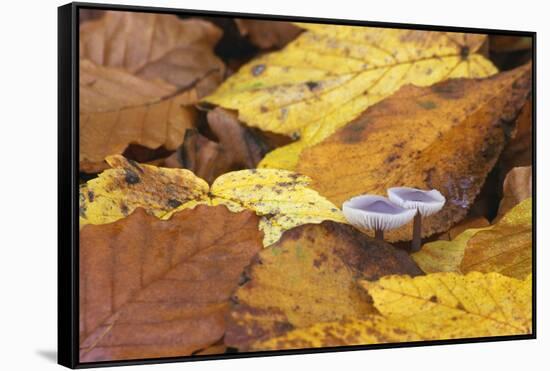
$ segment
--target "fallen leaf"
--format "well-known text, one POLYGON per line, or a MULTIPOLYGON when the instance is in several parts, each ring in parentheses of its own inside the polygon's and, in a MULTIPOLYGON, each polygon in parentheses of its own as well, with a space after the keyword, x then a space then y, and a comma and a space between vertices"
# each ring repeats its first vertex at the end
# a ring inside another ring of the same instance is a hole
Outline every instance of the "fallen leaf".
POLYGON ((181 20, 177 16, 165 14, 113 11, 106 11, 104 16, 99 19, 84 23, 80 28, 79 45, 81 59, 88 59, 102 66, 120 68, 139 77, 150 80, 161 79, 181 89, 195 88, 199 97, 207 94, 222 81, 224 74, 224 63, 214 54, 213 49, 221 37, 221 31, 211 23, 200 19, 189 19, 181 20))
POLYGON ((262 49, 281 48, 297 37, 302 30, 302 29, 289 22, 279 21, 272 21, 249 19, 235 19, 235 22, 242 36, 247 36, 252 43, 262 49))
POLYGON ((246 209, 252 210, 261 217, 260 228, 264 233, 264 245, 268 246, 277 241, 282 232, 302 224, 311 223, 319 223, 326 219, 346 223, 340 210, 316 192, 308 187, 309 178, 292 172, 274 169, 244 170, 227 173, 216 179, 210 188, 203 179, 196 176, 189 170, 161 168, 155 166, 138 164, 121 156, 109 156, 106 160, 112 168, 103 172, 80 188, 80 225, 109 223, 129 215, 136 207, 142 207, 149 213, 164 219, 170 218, 173 213, 201 204, 214 205, 224 205, 236 212, 246 209))
POLYGON ((301 140, 267 154, 259 167, 294 169, 300 153, 304 148, 318 143, 352 120, 368 107, 387 97, 404 85, 411 83, 424 86, 453 77, 484 77, 497 72, 493 65, 477 51, 487 38, 483 35, 351 26, 299 24, 305 31, 281 51, 260 56, 247 64, 227 80, 211 95, 206 97, 205 101, 238 111, 240 121, 263 130, 289 135, 301 140))
POLYGON ((120 69, 103 67, 86 60, 80 60, 80 170, 88 172, 95 172, 106 168, 105 157, 114 154, 122 154, 129 144, 133 143, 154 149, 161 146, 174 150, 181 144, 185 130, 193 126, 195 117, 194 108, 185 107, 198 99, 194 91, 179 92, 174 86, 158 81, 148 81, 134 76, 120 69))
MULTIPOLYGON (((312 178, 312 187, 337 205, 341 205, 345 200, 364 193, 385 195, 389 187, 402 186, 438 190, 446 197, 446 204, 441 211, 422 220, 422 235, 426 237, 438 232, 445 231, 464 218, 483 184, 488 173, 494 166, 505 143, 506 123, 512 123, 531 90, 531 65, 526 66, 485 79, 454 79, 424 88, 408 85, 389 98, 370 108, 358 118, 319 144, 304 150, 296 171, 312 178)), ((412 225, 406 225, 398 229, 385 233, 388 241, 410 240, 412 236, 412 225)))
POLYGON ((472 218, 467 218, 462 221, 453 227, 449 231, 449 236, 451 240, 455 239, 459 235, 465 231, 469 229, 477 229, 486 227, 490 226, 490 222, 486 218, 482 217, 470 217, 472 218))
POLYGON ((398 325, 404 330, 415 333, 424 340, 449 339, 528 334, 532 332, 532 281, 530 276, 522 281, 495 273, 472 272, 464 276, 454 273, 437 273, 412 278, 405 276, 386 276, 375 282, 361 281, 362 285, 373 299, 375 308, 392 324, 398 325))
POLYGON ((219 176, 228 172, 236 170, 255 168, 258 163, 267 151, 267 145, 263 139, 249 128, 240 124, 235 115, 218 107, 213 110, 209 111, 207 115, 208 125, 211 132, 217 138, 217 142, 209 139, 201 134, 196 130, 190 129, 186 132, 184 140, 175 157, 178 161, 171 163, 171 167, 182 167, 192 171, 198 176, 211 183, 219 176))
POLYGON ((240 275, 251 259, 262 247, 257 217, 250 211, 231 213, 224 207, 200 207, 173 215, 170 221, 160 220, 139 209, 126 218, 112 223, 98 226, 88 225, 80 230, 80 362, 134 359, 190 355, 215 343, 223 337, 226 327, 224 318, 229 308, 230 295, 238 285, 240 275))
POLYGON ((533 252, 532 239, 532 198, 528 198, 513 208, 497 223, 489 229, 478 232, 468 241, 460 267, 461 272, 480 271, 478 272, 498 272, 504 275, 522 279, 532 272, 532 256, 533 252))
POLYGON ((533 138, 532 129, 533 125, 532 116, 532 103, 530 98, 525 104, 520 113, 516 121, 515 130, 513 130, 511 134, 511 139, 504 149, 499 162, 500 173, 504 175, 516 167, 532 166, 532 146, 533 138))
POLYGON ((531 277, 521 281, 494 273, 486 274, 474 273, 464 276, 452 273, 440 273, 413 278, 406 276, 385 276, 377 282, 361 281, 373 299, 375 308, 383 315, 371 315, 361 318, 346 318, 336 321, 316 323, 308 327, 298 328, 276 337, 257 341, 251 345, 251 350, 270 350, 295 349, 434 340, 455 339, 522 334, 531 333, 532 316, 531 301, 532 284, 531 277))
POLYGON ((414 331, 409 331, 404 329, 398 325, 393 324, 381 316, 372 316, 361 319, 353 318, 346 318, 341 320, 328 322, 321 322, 307 327, 295 329, 280 336, 253 343, 250 349, 256 351, 315 348, 390 343, 406 342, 422 340, 414 331))
POLYGON ((526 167, 518 167, 511 170, 506 176, 503 186, 503 197, 501 200, 497 217, 500 217, 504 215, 517 204, 532 196, 532 169, 531 165, 526 167))
POLYGON ((529 49, 533 48, 532 47, 532 37, 521 36, 497 35, 491 35, 489 38, 489 44, 491 51, 498 52, 511 52, 529 49))
POLYGON ((463 232, 452 241, 436 241, 425 244, 419 252, 413 253, 412 257, 425 273, 443 272, 457 272, 466 274, 473 271, 486 272, 498 272, 505 275, 521 279, 531 272, 532 264, 532 200, 530 197, 512 209, 497 223, 489 227, 469 229, 463 232))
POLYGON ((248 349, 253 342, 280 335, 294 329, 310 326, 318 322, 338 320, 345 316, 356 317, 374 313, 373 308, 356 283, 356 279, 361 278, 373 280, 388 274, 421 274, 420 270, 409 257, 407 253, 384 242, 369 238, 349 225, 329 221, 318 224, 312 224, 300 226, 285 232, 278 243, 260 253, 247 274, 247 282, 236 291, 233 300, 235 304, 229 317, 227 330, 224 340, 226 345, 237 348, 241 351, 248 349))

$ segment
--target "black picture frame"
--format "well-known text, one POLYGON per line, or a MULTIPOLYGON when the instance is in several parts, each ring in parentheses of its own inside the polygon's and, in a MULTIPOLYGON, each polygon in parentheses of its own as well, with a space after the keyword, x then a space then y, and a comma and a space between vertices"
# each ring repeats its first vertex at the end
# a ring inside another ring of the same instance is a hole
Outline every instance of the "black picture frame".
POLYGON ((536 92, 536 36, 536 32, 478 28, 473 28, 352 20, 211 11, 108 4, 100 4, 75 2, 58 7, 58 320, 58 363, 69 368, 82 368, 211 360, 331 352, 456 344, 517 340, 536 339, 537 329, 536 296, 536 249, 537 219, 536 221, 536 182, 537 178, 536 159, 536 109, 537 105, 536 92), (532 92, 533 114, 532 146, 533 176, 532 186, 533 198, 533 264, 532 268, 533 276, 533 329, 532 334, 490 337, 384 344, 254 352, 210 355, 79 363, 79 350, 78 334, 79 322, 79 289, 78 285, 79 269, 78 181, 79 177, 78 155, 79 151, 79 73, 79 36, 79 9, 113 10, 187 15, 246 18, 250 19, 277 20, 345 25, 355 25, 388 28, 400 28, 439 31, 449 31, 531 37, 533 42, 532 55, 533 66, 532 73, 533 88, 532 92))

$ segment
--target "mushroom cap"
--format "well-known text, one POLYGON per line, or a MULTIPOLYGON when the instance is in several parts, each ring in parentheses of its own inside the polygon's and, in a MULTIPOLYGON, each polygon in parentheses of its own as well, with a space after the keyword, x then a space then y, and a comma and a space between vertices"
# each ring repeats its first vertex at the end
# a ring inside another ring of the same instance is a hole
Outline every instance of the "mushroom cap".
POLYGON ((352 198, 344 202, 342 207, 343 213, 347 220, 353 225, 362 228, 385 231, 397 228, 411 221, 416 213, 416 210, 407 209, 393 203, 386 197, 374 195, 360 195, 352 198))
POLYGON ((428 216, 433 214, 442 209, 445 203, 446 199, 439 191, 434 189, 430 190, 424 190, 408 187, 393 187, 388 189, 388 196, 391 201, 402 207, 409 209, 416 209, 423 216, 428 216))

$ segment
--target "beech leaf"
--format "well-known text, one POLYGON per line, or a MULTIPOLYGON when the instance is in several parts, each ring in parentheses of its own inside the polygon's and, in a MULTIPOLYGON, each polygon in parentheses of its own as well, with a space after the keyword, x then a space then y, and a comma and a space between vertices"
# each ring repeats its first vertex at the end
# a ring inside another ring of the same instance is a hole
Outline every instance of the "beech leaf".
POLYGON ((133 359, 190 355, 194 352, 208 347, 221 339, 225 331, 225 316, 228 310, 230 295, 237 286, 243 269, 262 247, 257 217, 250 211, 232 213, 222 206, 214 207, 201 206, 176 214, 168 221, 160 220, 139 209, 126 218, 104 225, 88 225, 80 230, 80 362, 133 359))
POLYGON ((252 210, 261 217, 260 228, 264 233, 264 245, 269 246, 280 238, 281 233, 298 225, 309 223, 319 223, 324 220, 332 220, 345 223, 345 219, 340 210, 327 200, 309 187, 309 178, 289 171, 272 169, 244 170, 227 173, 217 178, 211 186, 188 170, 182 169, 172 169, 140 164, 118 155, 107 157, 107 161, 112 168, 104 171, 95 179, 89 181, 80 188, 80 225, 109 223, 129 215, 136 207, 142 207, 149 213, 164 219, 169 219, 173 213, 201 204, 212 205, 225 205, 232 211, 252 210))
POLYGON ((497 72, 496 67, 478 52, 486 39, 485 35, 394 29, 354 26, 299 24, 305 31, 281 51, 260 56, 242 67, 237 73, 229 78, 211 95, 203 99, 207 102, 238 111, 240 121, 263 130, 289 135, 300 139, 296 143, 277 149, 265 157, 259 166, 293 170, 303 149, 319 142, 353 119, 368 107, 384 99, 404 85, 411 83, 422 86, 455 77, 485 77, 497 72))
POLYGON ((267 338, 278 336, 293 329, 307 327, 319 322, 338 320, 344 316, 359 317, 375 313, 374 309, 355 282, 359 278, 374 280, 387 274, 405 274, 416 275, 422 273, 405 252, 381 241, 371 239, 349 225, 327 221, 317 225, 311 224, 300 226, 285 232, 278 243, 260 253, 247 274, 247 282, 236 291, 226 334, 224 340, 227 345, 246 351, 252 343, 267 338))
MULTIPOLYGON (((438 232, 445 231, 464 218, 483 184, 488 173, 494 166, 503 148, 509 128, 504 127, 505 123, 513 123, 531 90, 531 64, 485 79, 455 79, 422 88, 408 85, 389 98, 370 108, 358 118, 322 142, 305 150, 301 156, 297 171, 312 178, 312 187, 337 205, 350 198, 365 193, 385 196, 389 187, 403 186, 424 189, 437 189, 446 197, 446 203, 442 210, 422 220, 422 235, 426 237, 438 232)), ((388 241, 410 240, 413 234, 410 224, 386 233, 388 241)))
POLYGON ((522 279, 532 272, 532 199, 528 198, 509 211, 500 221, 489 227, 466 230, 451 241, 436 241, 425 244, 419 252, 411 255, 425 273, 440 272, 454 272, 467 273, 472 271, 487 272, 497 272, 509 276, 522 279))

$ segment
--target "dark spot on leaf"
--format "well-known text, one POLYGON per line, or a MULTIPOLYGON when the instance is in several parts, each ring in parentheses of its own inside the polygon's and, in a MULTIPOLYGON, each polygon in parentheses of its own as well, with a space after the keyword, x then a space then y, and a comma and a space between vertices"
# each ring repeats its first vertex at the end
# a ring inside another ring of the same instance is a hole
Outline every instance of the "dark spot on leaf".
POLYGON ((320 253, 319 257, 314 260, 313 263, 314 266, 319 269, 322 264, 328 260, 328 258, 326 254, 322 253, 320 253))
POLYGON ((320 86, 320 84, 316 82, 312 81, 308 81, 307 83, 306 81, 306 85, 310 91, 312 91, 319 90, 320 86))
POLYGON ((126 168, 125 171, 125 180, 129 185, 133 185, 138 183, 140 182, 140 178, 136 172, 130 169, 126 168))
POLYGON ((293 183, 291 182, 277 182, 276 185, 282 187, 289 187, 293 185, 293 183))
POLYGON ((462 46, 460 50, 460 56, 462 60, 466 60, 470 52, 470 50, 468 46, 462 46))
POLYGON ((434 295, 430 297, 429 300, 429 301, 434 303, 438 303, 438 299, 437 296, 434 295))
POLYGON ((251 72, 253 76, 258 76, 264 72, 266 68, 265 64, 259 64, 252 67, 251 72))
POLYGON ((384 161, 387 165, 388 164, 394 161, 401 156, 398 155, 396 154, 392 154, 388 156, 384 161))
POLYGON ((267 107, 266 107, 262 105, 261 107, 260 105, 260 112, 264 113, 268 111, 267 107))
POLYGON ((89 202, 93 202, 94 200, 94 196, 95 196, 93 192, 94 191, 88 190, 88 193, 87 194, 89 202))
POLYGON ((180 206, 183 203, 176 199, 169 199, 167 202, 168 206, 172 208, 176 208, 180 206))
POLYGON ((417 104, 423 108, 429 110, 435 109, 437 106, 435 102, 427 100, 429 101, 417 101, 417 104))
POLYGON ((463 305, 461 304, 463 303, 459 303, 456 305, 456 309, 462 310, 464 311, 465 309, 463 305))
POLYGON ((436 84, 431 87, 431 91, 433 92, 442 98, 447 100, 452 99, 461 99, 464 95, 463 87, 462 85, 464 81, 456 79, 452 79, 444 82, 436 84))

